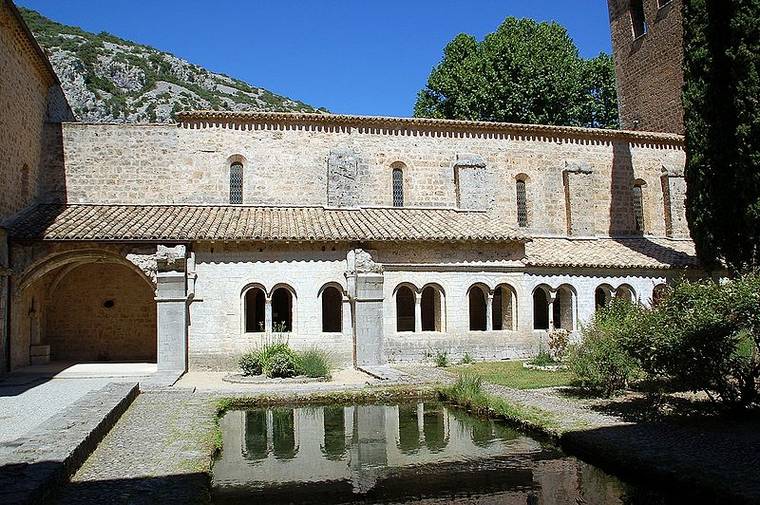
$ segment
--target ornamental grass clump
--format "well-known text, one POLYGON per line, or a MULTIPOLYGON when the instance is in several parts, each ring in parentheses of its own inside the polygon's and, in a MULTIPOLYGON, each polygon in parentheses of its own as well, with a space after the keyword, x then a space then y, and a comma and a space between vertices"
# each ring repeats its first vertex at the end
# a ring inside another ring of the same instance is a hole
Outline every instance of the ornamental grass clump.
POLYGON ((328 352, 315 348, 310 348, 300 353, 299 358, 300 369, 302 374, 312 378, 322 378, 331 379, 331 371, 333 367, 332 362, 332 357, 328 352))

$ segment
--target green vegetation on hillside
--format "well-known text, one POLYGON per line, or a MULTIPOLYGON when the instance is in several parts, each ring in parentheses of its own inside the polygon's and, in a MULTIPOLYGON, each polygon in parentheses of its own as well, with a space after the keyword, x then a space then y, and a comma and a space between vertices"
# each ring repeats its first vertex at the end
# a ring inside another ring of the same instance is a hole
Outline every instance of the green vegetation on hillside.
POLYGON ((21 13, 40 44, 49 55, 74 111, 80 119, 108 121, 172 121, 177 111, 199 109, 302 112, 317 112, 315 108, 223 74, 214 73, 151 47, 122 39, 105 32, 96 34, 55 22, 31 10, 20 8, 21 13))

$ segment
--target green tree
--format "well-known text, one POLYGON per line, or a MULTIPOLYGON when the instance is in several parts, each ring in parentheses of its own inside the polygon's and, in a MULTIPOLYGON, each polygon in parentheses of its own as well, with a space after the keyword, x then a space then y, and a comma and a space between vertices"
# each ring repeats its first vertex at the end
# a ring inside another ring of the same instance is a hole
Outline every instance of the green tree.
POLYGON ((712 269, 723 263, 735 273, 747 268, 760 268, 760 0, 684 0, 684 95, 687 159, 686 173, 687 187, 687 217, 698 255, 705 266, 712 269))
POLYGON ((588 61, 580 57, 577 48, 564 28, 556 23, 537 22, 533 20, 509 17, 480 43, 471 35, 460 34, 445 47, 442 61, 432 70, 425 88, 419 92, 414 112, 416 117, 480 120, 600 127, 616 127, 618 123, 614 65, 611 58, 604 53, 588 61))

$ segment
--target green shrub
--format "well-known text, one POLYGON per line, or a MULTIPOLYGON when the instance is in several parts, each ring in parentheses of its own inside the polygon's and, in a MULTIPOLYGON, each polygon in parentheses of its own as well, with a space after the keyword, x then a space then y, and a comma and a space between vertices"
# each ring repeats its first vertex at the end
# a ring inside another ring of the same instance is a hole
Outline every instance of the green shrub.
POLYGON ((299 368, 299 362, 298 357, 292 350, 288 349, 287 351, 281 350, 270 355, 268 360, 265 364, 263 369, 268 378, 289 378, 297 375, 299 368))
POLYGON ((244 376, 262 375, 262 365, 259 353, 256 349, 243 354, 239 360, 239 366, 244 376))
POLYGON ((312 348, 304 351, 299 354, 299 363, 300 373, 312 378, 331 378, 332 358, 328 352, 316 348, 312 348))
POLYGON ((541 349, 535 357, 529 361, 530 364, 538 366, 545 366, 556 365, 557 361, 550 355, 548 351, 541 349))
POLYGON ((449 364, 448 351, 442 350, 437 350, 434 359, 436 367, 447 367, 449 364))
POLYGON ((467 373, 461 373, 458 377, 456 382, 449 388, 452 395, 463 400, 466 407, 470 407, 467 403, 483 398, 482 383, 482 379, 479 375, 467 373))
POLYGON ((582 387, 588 390, 610 396, 624 389, 633 381, 641 377, 641 368, 639 363, 622 344, 631 331, 635 331, 636 326, 646 309, 625 300, 615 299, 608 306, 597 311, 590 325, 582 327, 582 341, 578 344, 570 346, 567 358, 569 368, 577 377, 582 387))
POLYGON ((651 377, 670 379, 677 387, 693 391, 701 391, 731 407, 745 407, 760 399, 760 274, 751 273, 721 285, 711 281, 679 282, 639 326, 639 332, 626 335, 625 346, 641 363, 643 368, 651 377))

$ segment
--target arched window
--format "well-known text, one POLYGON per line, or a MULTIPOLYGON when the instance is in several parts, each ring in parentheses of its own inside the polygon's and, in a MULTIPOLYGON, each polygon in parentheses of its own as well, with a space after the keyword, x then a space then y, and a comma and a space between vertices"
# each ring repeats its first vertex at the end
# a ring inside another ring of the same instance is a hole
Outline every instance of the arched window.
POLYGON ((422 289, 421 300, 421 327, 422 331, 432 331, 439 332, 443 331, 443 296, 441 290, 433 286, 428 286, 422 289))
POLYGON ((392 174, 392 189, 393 207, 404 207, 403 169, 397 167, 393 169, 392 174))
POLYGON ((667 295, 668 291, 668 286, 665 284, 659 284, 654 287, 652 297, 652 301, 651 306, 655 307, 660 304, 664 300, 667 295))
POLYGON ((526 181, 523 179, 517 179, 516 184, 517 217, 518 226, 523 227, 528 227, 527 199, 526 190, 526 181))
POLYGON ((271 303, 272 307, 272 327, 274 332, 292 332, 293 328, 293 295, 287 288, 281 287, 274 290, 271 303))
POLYGON ((229 200, 229 204, 243 204, 243 165, 239 162, 235 162, 230 165, 229 200))
POLYGON ((609 287, 603 286, 598 286, 595 291, 595 305, 596 311, 604 307, 608 304, 611 299, 611 291, 609 287))
POLYGON ((245 331, 248 333, 265 331, 265 301, 266 297, 264 291, 260 288, 251 288, 245 294, 245 331))
POLYGON ((487 320, 486 293, 482 288, 476 285, 471 287, 469 293, 469 327, 470 331, 485 331, 487 328, 487 320))
POLYGON ((549 310, 548 293, 541 287, 535 289, 533 296, 533 309, 534 329, 539 330, 549 330, 549 310))
POLYGON ((415 295, 411 288, 407 286, 400 286, 396 293, 396 332, 406 332, 415 331, 415 295))
POLYGON ((623 299, 632 303, 635 299, 635 295, 632 288, 626 285, 622 285, 616 289, 615 293, 615 297, 619 299, 623 299))
POLYGON ((494 291, 492 306, 492 310, 493 330, 497 331, 514 329, 514 313, 513 302, 515 298, 511 289, 507 286, 498 286, 494 291))
POLYGON ((567 286, 562 286, 558 288, 553 305, 553 318, 554 328, 563 329, 570 331, 574 331, 574 318, 573 313, 574 309, 573 304, 573 291, 567 286))
POLYGON ((643 195, 643 191, 644 183, 643 182, 636 182, 632 189, 632 200, 634 223, 634 231, 638 233, 644 233, 645 231, 643 195))
POLYGON ((343 297, 341 292, 335 286, 327 286, 322 292, 321 298, 322 300, 322 332, 338 333, 342 332, 342 309, 343 297))

